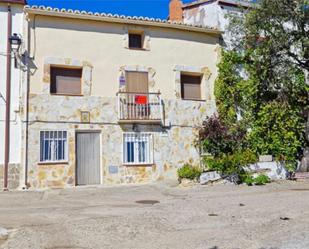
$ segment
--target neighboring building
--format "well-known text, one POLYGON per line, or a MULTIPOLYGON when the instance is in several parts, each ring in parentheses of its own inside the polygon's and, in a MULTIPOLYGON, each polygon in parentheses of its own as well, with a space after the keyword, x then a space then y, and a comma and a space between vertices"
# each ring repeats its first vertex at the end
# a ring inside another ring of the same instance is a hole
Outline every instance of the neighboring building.
POLYGON ((194 145, 196 135, 196 127, 200 126, 205 118, 215 113, 214 84, 217 74, 220 31, 214 28, 199 27, 152 19, 90 13, 32 6, 25 8, 29 28, 28 37, 30 79, 27 84, 30 88, 24 87, 23 98, 28 100, 22 104, 29 109, 29 117, 26 133, 28 148, 22 147, 27 160, 22 164, 28 186, 32 188, 61 187, 80 185, 134 183, 152 182, 158 180, 177 179, 177 169, 187 163, 198 166, 200 159, 199 150, 194 145))
POLYGON ((249 9, 253 7, 253 1, 235 0, 204 0, 194 1, 190 3, 184 4, 179 0, 170 0, 170 14, 169 19, 172 21, 183 22, 181 23, 192 25, 199 25, 203 27, 212 27, 224 31, 222 38, 222 45, 229 48, 233 39, 237 39, 237 34, 232 34, 227 31, 227 28, 229 24, 229 15, 234 15, 241 16, 249 9))
MULTIPOLYGON (((6 95, 7 70, 8 38, 15 33, 19 35, 23 34, 23 9, 25 2, 24 0, 0 0, 0 25, 1 29, 0 36, 0 186, 3 187, 5 152, 5 128, 6 106, 6 100, 8 99, 6 95), (11 23, 11 33, 8 29, 9 23, 11 23)), ((20 112, 21 108, 20 103, 20 88, 21 90, 24 75, 19 61, 15 61, 13 53, 11 56, 11 78, 10 83, 11 87, 10 116, 10 141, 9 152, 10 150, 8 161, 8 178, 9 188, 16 188, 19 184, 19 172, 21 160, 21 125, 20 112)))

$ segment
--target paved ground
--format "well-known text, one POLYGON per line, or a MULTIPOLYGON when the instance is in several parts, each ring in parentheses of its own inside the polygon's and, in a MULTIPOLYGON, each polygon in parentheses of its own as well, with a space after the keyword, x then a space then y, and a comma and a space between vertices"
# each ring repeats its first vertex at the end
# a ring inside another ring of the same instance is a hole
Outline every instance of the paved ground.
POLYGON ((2 248, 26 249, 99 248, 130 248, 134 249, 179 248, 228 249, 232 248, 257 249, 283 248, 295 249, 300 248, 305 249, 309 248, 309 183, 280 182, 261 187, 231 186, 218 185, 214 186, 199 186, 191 188, 169 187, 160 185, 84 188, 38 192, 16 192, 0 193, 0 226, 10 230, 9 238, 5 241, 0 242, 2 248), (157 200, 158 204, 137 204, 138 200, 157 200), (286 218, 290 220, 283 220, 279 218, 286 218))

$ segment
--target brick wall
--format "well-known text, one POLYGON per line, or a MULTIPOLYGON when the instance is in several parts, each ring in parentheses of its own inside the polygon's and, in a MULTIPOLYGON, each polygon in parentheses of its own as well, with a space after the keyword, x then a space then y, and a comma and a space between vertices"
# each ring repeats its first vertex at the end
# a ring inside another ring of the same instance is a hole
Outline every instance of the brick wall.
POLYGON ((182 7, 183 5, 182 1, 178 0, 170 0, 169 7, 169 20, 174 21, 183 21, 183 11, 182 7))

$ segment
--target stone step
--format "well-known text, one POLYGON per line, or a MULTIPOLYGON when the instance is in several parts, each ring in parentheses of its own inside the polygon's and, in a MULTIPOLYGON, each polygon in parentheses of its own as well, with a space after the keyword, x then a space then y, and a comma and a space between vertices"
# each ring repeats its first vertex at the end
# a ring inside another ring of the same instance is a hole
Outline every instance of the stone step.
POLYGON ((299 179, 309 179, 309 172, 296 172, 294 176, 294 177, 296 180, 299 179))

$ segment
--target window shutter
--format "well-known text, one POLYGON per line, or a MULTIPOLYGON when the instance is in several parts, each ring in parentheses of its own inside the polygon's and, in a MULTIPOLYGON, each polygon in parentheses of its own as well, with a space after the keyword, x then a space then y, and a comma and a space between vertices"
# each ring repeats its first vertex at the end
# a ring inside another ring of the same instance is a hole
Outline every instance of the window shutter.
POLYGON ((81 90, 81 85, 82 69, 72 69, 62 68, 52 67, 51 70, 51 93, 58 94, 79 95, 82 93, 81 90))
POLYGON ((186 75, 182 75, 181 78, 181 86, 182 98, 185 99, 200 100, 201 98, 201 76, 194 76, 186 75))
POLYGON ((146 72, 137 72, 127 71, 126 74, 126 88, 127 92, 140 93, 148 93, 148 73, 146 72))

